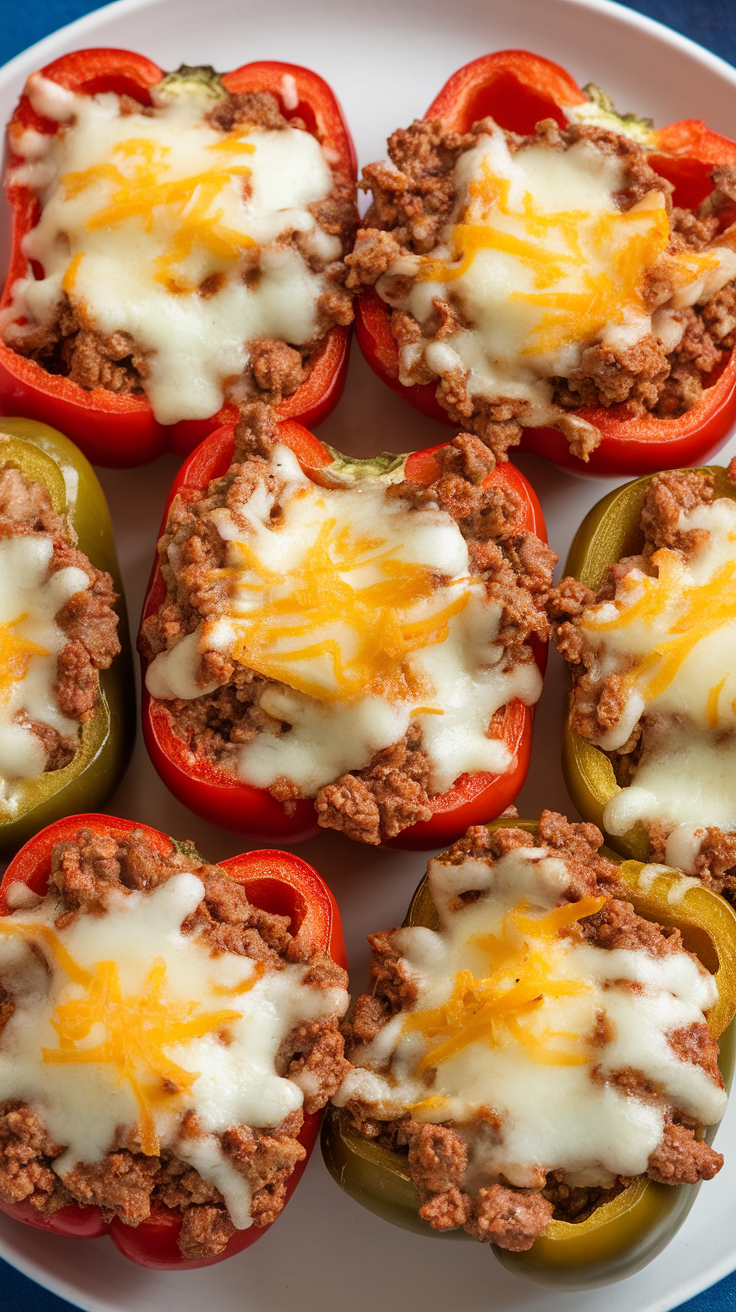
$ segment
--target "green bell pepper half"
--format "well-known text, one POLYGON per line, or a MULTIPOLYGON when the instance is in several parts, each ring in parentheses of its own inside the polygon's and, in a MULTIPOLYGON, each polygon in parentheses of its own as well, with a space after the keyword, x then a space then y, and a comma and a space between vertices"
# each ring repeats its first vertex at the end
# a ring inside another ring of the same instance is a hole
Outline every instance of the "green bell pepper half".
POLYGON ((119 597, 116 604, 121 651, 108 670, 99 671, 99 694, 93 717, 80 727, 79 744, 73 760, 63 768, 22 783, 16 788, 12 813, 0 804, 0 853, 12 853, 45 826, 66 815, 99 809, 113 792, 125 771, 133 744, 135 720, 134 685, 126 609, 109 512, 103 491, 89 462, 67 437, 39 421, 21 418, 0 418, 0 464, 17 467, 26 478, 42 483, 48 490, 55 512, 66 517, 70 530, 70 539, 98 569, 109 572, 119 597))
MULTIPOLYGON (((699 1185, 668 1186, 642 1176, 582 1222, 553 1221, 527 1252, 513 1253, 492 1245, 495 1256, 514 1273, 545 1287, 580 1289, 609 1284, 640 1269, 662 1250, 680 1227, 693 1204, 699 1185)), ((685 947, 694 953, 717 980, 718 1000, 706 1017, 711 1034, 720 1039, 720 1066, 726 1087, 730 1087, 734 1064, 733 1016, 736 1012, 736 912, 713 891, 672 871, 639 881, 643 863, 625 860, 605 847, 601 853, 620 866, 620 874, 630 888, 629 899, 638 915, 664 926, 679 928, 685 947)), ((420 1201, 409 1172, 406 1156, 367 1140, 343 1123, 334 1106, 323 1121, 322 1148, 325 1163, 340 1187, 369 1210, 403 1228, 432 1238, 471 1240, 463 1230, 437 1232, 419 1216, 420 1201)), ((414 895, 403 925, 439 929, 439 920, 425 875, 414 895)), ((509 826, 536 833, 536 821, 499 819, 486 826, 490 831, 509 826)), ((705 1139, 710 1143, 717 1127, 707 1129, 705 1139)))
MULTIPOLYGON (((649 475, 623 485, 600 500, 584 519, 573 540, 565 567, 565 574, 571 575, 592 589, 597 590, 608 567, 621 558, 640 553, 643 542, 640 521, 648 487, 654 475, 649 475)), ((566 720, 562 743, 562 765, 567 789, 581 816, 601 829, 611 847, 625 857, 640 861, 649 861, 651 853, 646 829, 640 821, 622 836, 610 835, 602 822, 606 805, 620 789, 610 760, 603 750, 571 730, 566 720)), ((714 477, 716 498, 727 496, 736 500, 736 487, 723 466, 708 466, 692 472, 710 473, 714 477)))

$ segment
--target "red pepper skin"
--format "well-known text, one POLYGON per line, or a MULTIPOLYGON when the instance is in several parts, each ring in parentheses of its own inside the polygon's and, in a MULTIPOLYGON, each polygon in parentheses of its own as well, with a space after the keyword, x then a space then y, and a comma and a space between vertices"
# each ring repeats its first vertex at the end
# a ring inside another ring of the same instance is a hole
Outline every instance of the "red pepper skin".
MULTIPOLYGON (((155 420, 147 397, 113 393, 101 388, 88 391, 64 376, 49 374, 37 361, 20 356, 0 339, 0 411, 21 414, 50 424, 69 434, 92 463, 107 467, 128 468, 150 462, 170 450, 183 457, 216 428, 237 418, 237 406, 227 402, 212 418, 164 425, 155 420)), ((357 177, 354 146, 335 95, 319 75, 296 65, 260 60, 223 75, 222 82, 232 92, 268 90, 275 95, 286 118, 299 117, 335 154, 334 166, 350 178, 357 177), (299 100, 294 110, 283 104, 282 78, 293 77, 299 100)), ((165 77, 164 71, 145 57, 128 51, 103 48, 84 50, 65 55, 41 69, 40 73, 72 91, 91 94, 106 91, 125 93, 143 105, 151 104, 150 89, 165 77)), ((341 396, 347 372, 351 329, 339 325, 330 330, 314 358, 309 376, 295 393, 274 408, 280 419, 296 417, 314 426, 328 416, 341 396)), ((10 266, 0 307, 9 304, 14 281, 27 275, 28 263, 22 249, 23 238, 37 224, 41 209, 31 188, 8 183, 8 196, 13 212, 10 266)), ((36 114, 24 93, 10 123, 10 131, 29 127, 52 136, 58 129, 57 124, 36 114)), ((10 166, 20 162, 10 151, 10 166)))
MULTIPOLYGON (((142 658, 142 719, 144 740, 156 770, 177 799, 203 818, 243 837, 298 842, 320 833, 312 800, 299 799, 291 816, 268 792, 237 781, 209 762, 196 756, 172 730, 165 704, 150 697, 145 684, 147 662, 142 658)), ((510 804, 522 785, 527 772, 531 746, 532 710, 516 700, 508 706, 503 737, 516 757, 516 765, 504 776, 481 773, 462 775, 451 790, 435 799, 433 819, 409 827, 381 846, 411 850, 427 850, 455 840, 471 825, 494 818, 510 804)), ((172 499, 180 492, 194 500, 200 497, 210 480, 224 474, 230 465, 234 447, 234 428, 229 424, 211 435, 183 464, 171 488, 159 536, 163 535, 172 499)), ((539 501, 529 483, 512 464, 498 464, 483 486, 504 485, 517 492, 521 499, 520 527, 530 529, 546 542, 546 530, 539 501)), ((280 425, 280 438, 294 451, 304 471, 316 482, 329 481, 324 472, 333 459, 318 440, 301 425, 293 421, 280 425)), ((406 477, 429 485, 440 474, 433 456, 436 447, 408 456, 405 468, 406 477)), ((142 613, 142 622, 158 610, 167 593, 157 557, 154 564, 142 613)), ((542 673, 546 664, 546 645, 535 644, 535 658, 542 673)))
MULTIPOLYGON (((543 456, 559 467, 578 473, 602 476, 637 475, 699 462, 723 444, 736 417, 736 351, 732 351, 695 406, 679 418, 629 417, 625 406, 579 408, 573 413, 598 427, 604 438, 586 463, 571 453, 565 436, 556 429, 523 427, 520 448, 543 456)), ((498 51, 471 62, 452 75, 426 113, 425 119, 439 119, 445 127, 464 134, 483 116, 490 114, 503 128, 529 134, 541 118, 553 117, 561 127, 567 124, 562 108, 586 102, 587 97, 565 70, 543 58, 525 51, 498 51)), ((684 120, 651 132, 652 147, 647 156, 652 168, 675 185, 674 204, 693 208, 713 189, 708 174, 716 164, 736 164, 736 142, 709 129, 699 120, 684 120)), ((356 337, 369 364, 390 388, 423 414, 457 428, 436 398, 434 384, 403 386, 399 380, 399 351, 390 329, 390 310, 372 288, 361 293, 356 309, 356 337)), ((721 219, 723 227, 736 220, 736 206, 724 210, 721 219)))
MULTIPOLYGON (((218 864, 245 888, 250 901, 262 910, 291 916, 294 933, 303 926, 317 949, 328 953, 345 968, 346 958, 340 914, 332 894, 315 870, 300 858, 288 852, 263 849, 224 860, 218 864)), ((220 1255, 199 1261, 183 1259, 176 1242, 181 1225, 181 1214, 164 1207, 155 1207, 150 1218, 134 1228, 123 1224, 117 1217, 106 1223, 99 1207, 70 1204, 43 1220, 28 1202, 8 1204, 0 1200, 0 1211, 17 1220, 49 1232, 84 1239, 108 1235, 122 1254, 140 1266, 161 1270, 190 1270, 218 1263, 250 1246, 274 1224, 235 1232, 220 1255)), ((154 847, 167 855, 175 847, 171 839, 156 829, 136 822, 100 814, 84 814, 65 818, 40 831, 20 851, 8 867, 0 885, 0 915, 11 914, 6 895, 10 885, 19 881, 40 895, 45 894, 49 883, 51 851, 55 843, 73 838, 82 827, 122 839, 135 830, 142 831, 154 847)), ((306 1115, 299 1140, 308 1152, 304 1161, 297 1164, 287 1184, 286 1201, 291 1197, 307 1164, 319 1131, 322 1112, 306 1115)))

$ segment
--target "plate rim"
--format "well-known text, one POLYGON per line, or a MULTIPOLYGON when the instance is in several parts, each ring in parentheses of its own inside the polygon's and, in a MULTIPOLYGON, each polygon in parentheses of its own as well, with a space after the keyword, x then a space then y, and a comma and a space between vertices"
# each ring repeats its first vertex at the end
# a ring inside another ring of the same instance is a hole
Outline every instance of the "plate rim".
MULTIPOLYGON (((554 4, 605 14, 627 25, 648 33, 711 67, 712 71, 724 76, 736 86, 736 69, 730 63, 693 40, 651 17, 614 0, 552 0, 554 4)), ((17 54, 0 67, 0 89, 19 72, 30 56, 41 55, 47 63, 43 53, 45 47, 94 27, 112 17, 123 16, 171 2, 171 0, 112 0, 51 32, 17 54)), ((355 6, 360 0, 348 0, 348 4, 355 6)))

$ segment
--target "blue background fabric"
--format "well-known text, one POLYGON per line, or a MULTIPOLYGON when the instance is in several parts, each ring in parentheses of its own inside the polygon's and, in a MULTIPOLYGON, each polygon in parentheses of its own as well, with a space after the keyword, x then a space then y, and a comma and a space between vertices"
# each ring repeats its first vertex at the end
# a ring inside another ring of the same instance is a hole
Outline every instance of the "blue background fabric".
MULTIPOLYGON (((627 6, 663 23, 736 65, 736 3, 732 0, 638 0, 627 6)), ((100 6, 87 0, 36 0, 33 6, 7 5, 0 31, 0 65, 41 38, 100 6)), ((72 1305, 41 1288, 0 1260, 0 1312, 72 1312, 72 1305)), ((677 1312, 736 1312, 736 1272, 682 1306, 677 1312)), ((621 1295, 625 1301, 625 1286, 621 1295)))

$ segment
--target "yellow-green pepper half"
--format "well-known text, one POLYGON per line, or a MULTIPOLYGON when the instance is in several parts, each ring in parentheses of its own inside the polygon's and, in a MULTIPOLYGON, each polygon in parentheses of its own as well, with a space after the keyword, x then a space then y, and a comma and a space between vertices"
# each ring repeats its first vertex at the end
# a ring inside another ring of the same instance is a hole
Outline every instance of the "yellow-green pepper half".
MULTIPOLYGON (((599 588, 607 569, 620 559, 639 553, 644 542, 640 522, 648 487, 655 474, 625 484, 600 500, 589 512, 574 537, 564 571, 595 591, 599 588)), ((640 821, 622 836, 610 835, 603 823, 603 814, 607 804, 620 789, 609 757, 599 748, 571 730, 566 720, 562 745, 562 765, 567 789, 581 816, 599 826, 612 847, 623 856, 642 861, 650 859, 650 847, 646 829, 640 821)), ((736 487, 722 466, 709 466, 692 472, 710 473, 715 479, 715 497, 736 498, 736 487)))
MULTIPOLYGON (((693 1204, 699 1185, 668 1186, 642 1176, 610 1201, 601 1205, 585 1220, 578 1222, 552 1221, 528 1251, 516 1254, 493 1245, 494 1253, 507 1269, 545 1287, 580 1289, 611 1283, 640 1269, 665 1247, 683 1222, 693 1204)), ((679 928, 684 944, 715 977, 719 998, 707 1015, 709 1030, 721 1043, 720 1067, 728 1089, 734 1066, 733 1034, 728 1028, 736 1011, 736 913, 723 899, 697 882, 660 867, 640 879, 643 863, 623 860, 605 847, 601 853, 620 866, 620 874, 630 888, 629 899, 638 915, 663 926, 679 928)), ((335 1180, 350 1196, 371 1211, 401 1227, 433 1238, 469 1240, 464 1230, 435 1231, 419 1215, 420 1200, 409 1173, 407 1157, 364 1138, 347 1125, 335 1108, 329 1109, 322 1127, 323 1158, 335 1180)), ((440 928, 426 876, 415 892, 404 925, 440 928)), ((511 826, 536 833, 536 821, 500 819, 486 826, 490 831, 511 826)), ((704 1137, 710 1143, 717 1127, 710 1127, 704 1137)))
POLYGON ((66 815, 97 810, 113 792, 127 765, 134 737, 135 715, 133 674, 125 604, 108 507, 94 470, 76 446, 58 431, 38 421, 20 418, 0 418, 0 465, 17 467, 27 479, 39 482, 47 489, 55 512, 67 518, 71 540, 99 570, 110 572, 118 598, 120 653, 108 670, 100 671, 98 700, 92 718, 80 727, 78 747, 73 760, 60 770, 46 772, 38 778, 13 786, 13 812, 0 802, 0 851, 8 853, 16 850, 41 828, 66 815))

